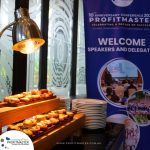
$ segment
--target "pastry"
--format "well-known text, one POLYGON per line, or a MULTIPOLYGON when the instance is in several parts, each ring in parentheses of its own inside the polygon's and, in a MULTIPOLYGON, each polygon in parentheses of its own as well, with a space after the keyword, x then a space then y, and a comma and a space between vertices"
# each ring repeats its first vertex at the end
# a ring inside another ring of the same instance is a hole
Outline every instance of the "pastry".
POLYGON ((33 132, 32 131, 28 129, 25 129, 21 131, 23 132, 29 136, 31 137, 33 134, 33 132))
POLYGON ((17 123, 16 126, 19 126, 17 127, 21 128, 23 127, 23 123, 17 123))
POLYGON ((39 95, 32 95, 31 98, 33 101, 37 101, 41 99, 41 96, 39 95))
POLYGON ((39 130, 40 132, 40 126, 37 125, 30 128, 30 130, 34 133, 32 134, 37 134, 38 132, 39 130))
POLYGON ((59 114, 65 114, 66 113, 66 109, 59 109, 61 110, 57 110, 59 114))
POLYGON ((27 103, 31 101, 30 100, 28 97, 24 97, 20 98, 20 101, 23 102, 27 103))
POLYGON ((46 130, 48 126, 49 125, 45 124, 42 120, 41 122, 38 122, 37 124, 38 128, 39 126, 41 130, 46 130))
POLYGON ((22 92, 22 94, 25 96, 33 94, 30 92, 22 92))
POLYGON ((59 114, 57 113, 51 112, 47 114, 47 117, 50 118, 58 118, 59 116, 59 114))
POLYGON ((59 120, 62 121, 63 121, 68 118, 68 115, 64 114, 59 114, 59 120))
POLYGON ((74 115, 74 113, 72 112, 66 112, 66 113, 69 117, 73 117, 74 115))
POLYGON ((7 96, 4 98, 4 102, 8 102, 12 97, 13 99, 13 96, 7 96))
POLYGON ((35 95, 40 95, 42 93, 38 90, 34 90, 30 92, 32 93, 30 94, 35 95))
POLYGON ((40 96, 44 99, 48 99, 53 98, 53 93, 50 91, 46 92, 48 93, 44 93, 40 96))
POLYGON ((41 95, 42 99, 48 99, 49 97, 48 93, 45 93, 41 95))
POLYGON ((48 89, 40 89, 41 94, 46 93, 48 93, 48 89))
POLYGON ((53 123, 49 120, 43 120, 45 121, 40 121, 43 123, 47 125, 47 126, 51 126, 52 124, 53 123))
POLYGON ((46 115, 36 115, 35 118, 38 122, 39 121, 46 120, 46 115))
POLYGON ((58 110, 54 110, 49 113, 54 113, 58 114, 58 110))
POLYGON ((13 95, 13 97, 17 98, 21 98, 25 96, 22 94, 15 94, 17 95, 13 95))
POLYGON ((19 126, 15 125, 8 125, 7 131, 8 130, 20 130, 19 126))
POLYGON ((54 124, 60 123, 59 122, 59 120, 55 118, 50 118, 51 123, 54 124))
POLYGON ((26 95, 25 97, 29 99, 31 101, 29 102, 34 101, 33 95, 26 95))
POLYGON ((8 100, 8 103, 13 104, 18 104, 20 101, 18 98, 12 97, 8 100))
POLYGON ((27 127, 31 127, 36 125, 36 120, 34 119, 28 119, 23 121, 23 125, 27 127))

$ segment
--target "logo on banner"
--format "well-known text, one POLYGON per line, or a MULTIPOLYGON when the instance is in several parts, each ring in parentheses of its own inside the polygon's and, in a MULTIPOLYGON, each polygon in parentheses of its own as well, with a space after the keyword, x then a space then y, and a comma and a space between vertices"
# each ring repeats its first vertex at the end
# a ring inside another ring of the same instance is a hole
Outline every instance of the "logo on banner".
POLYGON ((132 0, 111 0, 116 6, 121 7, 126 7, 130 5, 132 5, 130 4, 134 1, 132 0))
POLYGON ((13 131, 8 131, 4 133, 0 136, 0 150, 21 150, 19 149, 24 150, 34 150, 33 144, 31 140, 25 133, 19 131, 11 130, 13 131))

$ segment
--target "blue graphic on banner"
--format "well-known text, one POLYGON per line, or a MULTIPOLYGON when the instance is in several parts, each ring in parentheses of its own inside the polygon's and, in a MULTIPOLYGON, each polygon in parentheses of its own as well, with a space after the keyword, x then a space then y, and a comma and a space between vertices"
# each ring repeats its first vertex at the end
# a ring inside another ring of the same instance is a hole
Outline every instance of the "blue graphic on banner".
POLYGON ((148 150, 150 146, 149 138, 150 126, 150 84, 149 80, 150 74, 149 68, 150 58, 150 16, 149 1, 147 0, 143 1, 139 0, 93 0, 84 0, 85 35, 86 53, 87 90, 88 98, 104 99, 108 102, 107 121, 111 121, 125 124, 125 144, 124 149, 126 150, 130 149, 135 150, 148 150))

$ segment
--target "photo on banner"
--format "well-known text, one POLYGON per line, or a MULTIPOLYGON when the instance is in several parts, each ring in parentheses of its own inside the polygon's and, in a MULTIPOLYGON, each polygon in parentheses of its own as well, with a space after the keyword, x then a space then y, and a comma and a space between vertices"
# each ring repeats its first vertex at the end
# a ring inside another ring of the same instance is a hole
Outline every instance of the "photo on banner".
POLYGON ((105 99, 106 99, 108 103, 110 103, 115 106, 122 107, 126 107, 127 103, 127 99, 135 92, 143 89, 143 79, 142 74, 138 67, 136 65, 129 61, 122 58, 117 58, 112 60, 111 60, 105 64, 104 65, 100 70, 98 78, 98 85, 100 93, 103 97, 105 99))

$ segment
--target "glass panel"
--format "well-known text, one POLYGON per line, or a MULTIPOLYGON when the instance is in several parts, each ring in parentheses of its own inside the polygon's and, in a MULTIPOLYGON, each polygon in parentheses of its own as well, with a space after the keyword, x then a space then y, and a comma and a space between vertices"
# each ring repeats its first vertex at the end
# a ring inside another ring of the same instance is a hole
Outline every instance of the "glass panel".
POLYGON ((73 11, 73 0, 62 0, 64 1, 56 0, 50 0, 49 17, 48 45, 48 62, 47 87, 54 91, 57 95, 62 95, 69 96, 70 86, 70 76, 71 56, 71 51, 72 47, 71 43, 72 39, 73 11))
MULTIPOLYGON (((5 31, 0 39, 0 99, 1 101, 4 97, 12 94, 12 79, 13 63, 13 59, 12 42, 12 27, 11 27, 6 30, 5 31)), ((12 22, 14 21, 14 16, 15 0, 0 0, 0 31, 7 25, 12 22)))
MULTIPOLYGON (((34 89, 38 89, 39 77, 39 50, 33 53, 28 55, 27 62, 27 91, 30 91, 34 89)), ((30 18, 34 20, 40 29, 41 19, 41 0, 30 0, 29 3, 29 8, 30 18)))
POLYGON ((76 82, 77 80, 76 89, 76 95, 86 95, 86 87, 85 70, 85 40, 84 29, 84 25, 83 8, 83 0, 79 0, 79 4, 78 21, 78 41, 77 48, 78 46, 77 53, 77 71, 76 82))

